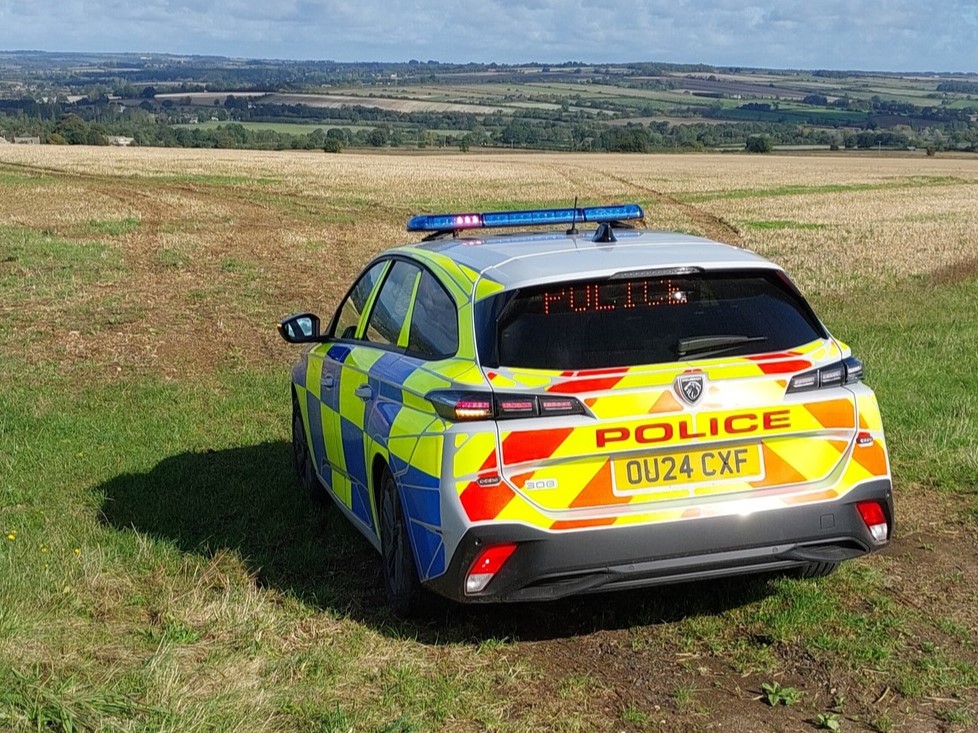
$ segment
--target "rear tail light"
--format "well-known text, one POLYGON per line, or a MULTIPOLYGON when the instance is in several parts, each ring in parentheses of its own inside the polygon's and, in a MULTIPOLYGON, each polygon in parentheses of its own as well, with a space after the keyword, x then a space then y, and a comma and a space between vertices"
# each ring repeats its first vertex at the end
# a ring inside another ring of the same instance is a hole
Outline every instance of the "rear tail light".
POLYGON ((442 390, 436 390, 426 395, 440 416, 450 421, 464 421, 494 419, 505 419, 578 414, 586 414, 583 405, 573 397, 553 397, 542 395, 508 394, 493 394, 481 392, 465 392, 442 390))
POLYGON ((874 501, 858 502, 856 507, 863 521, 877 543, 882 543, 886 541, 889 529, 885 514, 882 507, 879 502, 874 501))
POLYGON ((858 359, 852 356, 831 365, 799 374, 792 378, 787 389, 788 393, 807 391, 822 388, 833 387, 862 381, 864 370, 863 363, 858 359))
POLYGON ((509 559, 518 546, 514 542, 487 547, 474 561, 466 577, 465 586, 465 594, 472 594, 481 592, 502 568, 509 559))

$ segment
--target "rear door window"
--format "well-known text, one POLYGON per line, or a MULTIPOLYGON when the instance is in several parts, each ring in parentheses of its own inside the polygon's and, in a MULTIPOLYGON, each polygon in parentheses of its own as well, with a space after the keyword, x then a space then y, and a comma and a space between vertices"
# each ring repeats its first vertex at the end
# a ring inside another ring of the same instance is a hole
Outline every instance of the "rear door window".
POLYGON ((418 267, 402 260, 396 260, 382 285, 371 312, 364 337, 367 341, 390 346, 405 346, 406 342, 402 337, 410 306, 415 293, 421 272, 418 267))
POLYGON ((408 351, 422 358, 433 359, 446 358, 455 354, 458 348, 458 314, 455 304, 445 289, 429 271, 425 270, 422 274, 412 312, 408 346, 408 351))
POLYGON ((477 318, 479 354, 483 365, 545 369, 572 370, 642 365, 727 356, 742 356, 787 350, 827 336, 810 307, 791 285, 775 271, 724 271, 665 277, 590 280, 558 283, 501 293, 479 304, 477 318))

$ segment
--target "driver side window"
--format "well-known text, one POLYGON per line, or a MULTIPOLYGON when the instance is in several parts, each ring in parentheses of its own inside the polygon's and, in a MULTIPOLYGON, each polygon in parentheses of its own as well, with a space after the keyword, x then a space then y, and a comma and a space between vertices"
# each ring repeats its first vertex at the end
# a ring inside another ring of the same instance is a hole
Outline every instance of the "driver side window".
POLYGON ((338 338, 354 339, 357 326, 370 294, 380 279, 389 261, 385 260, 377 263, 368 269, 360 278, 340 306, 331 336, 338 338))

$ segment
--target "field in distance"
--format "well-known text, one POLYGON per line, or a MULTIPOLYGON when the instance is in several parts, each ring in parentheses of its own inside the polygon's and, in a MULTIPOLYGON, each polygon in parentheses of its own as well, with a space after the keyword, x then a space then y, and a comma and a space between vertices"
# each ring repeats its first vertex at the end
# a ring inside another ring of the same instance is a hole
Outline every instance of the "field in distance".
POLYGON ((0 590, 0 729, 240 731, 811 730, 837 723, 843 731, 967 731, 978 725, 978 359, 978 169, 970 158, 878 156, 375 155, 5 146, 0 158, 0 590), (881 401, 895 477, 897 536, 889 552, 850 563, 824 581, 752 578, 495 608, 456 608, 430 623, 402 622, 388 614, 379 587, 379 559, 342 519, 312 507, 296 488, 290 463, 288 369, 296 354, 273 331, 278 316, 304 308, 328 316, 354 275, 374 253, 410 239, 403 226, 412 213, 570 205, 577 196, 582 204, 633 201, 645 206, 648 226, 692 232, 749 247, 784 264, 835 334, 852 345, 881 401))

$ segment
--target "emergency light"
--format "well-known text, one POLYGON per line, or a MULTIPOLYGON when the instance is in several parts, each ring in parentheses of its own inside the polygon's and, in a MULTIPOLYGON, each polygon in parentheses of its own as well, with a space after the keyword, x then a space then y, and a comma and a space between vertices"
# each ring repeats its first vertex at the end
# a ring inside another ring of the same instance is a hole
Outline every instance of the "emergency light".
POLYGON ((421 215, 412 217, 407 224, 407 230, 414 232, 449 232, 469 229, 582 224, 590 223, 617 222, 644 219, 644 210, 638 204, 620 204, 616 205, 578 208, 542 209, 504 212, 421 215))

